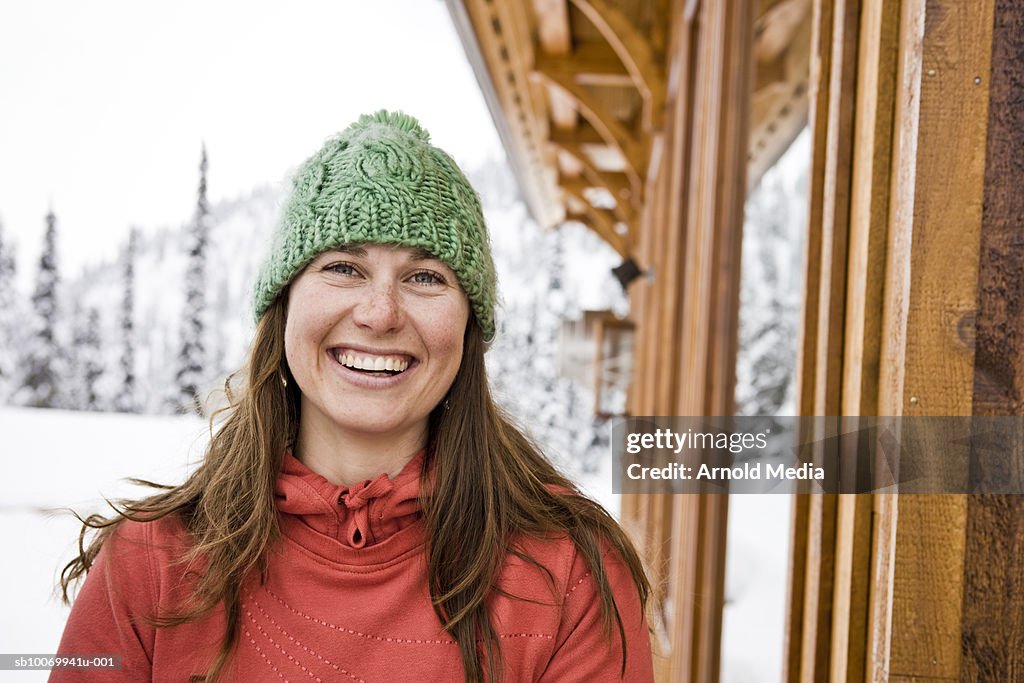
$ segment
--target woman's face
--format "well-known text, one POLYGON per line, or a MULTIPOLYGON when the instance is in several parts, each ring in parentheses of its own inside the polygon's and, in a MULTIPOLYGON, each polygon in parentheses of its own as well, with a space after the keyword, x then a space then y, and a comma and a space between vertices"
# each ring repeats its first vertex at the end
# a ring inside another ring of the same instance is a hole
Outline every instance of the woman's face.
POLYGON ((469 316, 469 302, 449 266, 417 249, 369 244, 344 247, 318 255, 289 286, 285 347, 288 366, 301 392, 301 421, 314 420, 313 429, 334 429, 344 434, 392 436, 426 435, 427 417, 448 392, 460 365, 463 351, 463 336, 469 316))

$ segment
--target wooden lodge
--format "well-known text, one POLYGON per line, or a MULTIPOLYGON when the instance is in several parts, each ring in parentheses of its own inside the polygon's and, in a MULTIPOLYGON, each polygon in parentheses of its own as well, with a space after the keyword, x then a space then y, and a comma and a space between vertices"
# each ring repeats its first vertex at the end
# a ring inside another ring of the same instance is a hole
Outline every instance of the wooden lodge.
MULTIPOLYGON (((545 227, 572 219, 588 225, 622 256, 655 276, 636 279, 629 290, 635 338, 628 411, 632 415, 733 415, 743 205, 748 191, 807 125, 811 136, 809 204, 797 405, 800 415, 1022 415, 1024 361, 1024 3, 1014 0, 447 0, 532 214, 545 227)), ((797 495, 794 497, 783 681, 1024 681, 1024 500, 1011 495, 797 495)), ((625 495, 622 516, 648 561, 655 591, 652 622, 660 681, 709 682, 719 680, 728 495, 625 495)))

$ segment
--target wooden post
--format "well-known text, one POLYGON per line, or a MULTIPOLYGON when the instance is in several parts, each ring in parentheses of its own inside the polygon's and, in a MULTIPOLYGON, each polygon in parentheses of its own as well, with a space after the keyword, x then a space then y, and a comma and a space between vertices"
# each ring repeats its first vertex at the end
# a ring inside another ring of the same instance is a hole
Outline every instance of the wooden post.
MULTIPOLYGON (((686 208, 685 259, 679 356, 682 360, 675 409, 675 415, 729 415, 733 413, 738 316, 739 271, 746 172, 749 106, 752 77, 752 42, 753 8, 751 2, 707 3, 698 8, 689 182, 682 200, 686 208)), ((714 681, 718 680, 724 583, 727 496, 676 496, 673 521, 677 541, 672 550, 671 594, 675 612, 670 616, 673 645, 670 672, 672 681, 714 681)))
MULTIPOLYGON (((800 372, 800 409, 803 414, 962 415, 1022 414, 1024 307, 1024 241, 1020 238, 1024 205, 1022 161, 1024 9, 1010 0, 987 0, 968 6, 951 0, 926 3, 862 0, 855 15, 848 0, 820 0, 815 5, 815 60, 812 66, 813 173, 811 199, 807 300, 800 372), (844 160, 843 112, 854 104, 851 155, 844 160), (850 174, 848 218, 843 221, 841 174, 850 174), (860 22, 855 56, 848 53, 850 24, 860 22), (855 87, 842 77, 846 62, 857 64, 855 87), (838 243, 847 228, 845 257, 838 243)), ((826 498, 797 501, 787 644, 786 681, 1014 680, 1024 675, 1024 585, 1018 565, 1024 549, 1024 507, 1017 496, 840 496, 833 515, 826 498)))
MULTIPOLYGON (((992 64, 989 86, 988 130, 976 321, 973 411, 975 415, 1024 415, 1024 212, 1024 157, 1024 36, 1024 6, 1013 0, 996 0, 992 42, 992 64)), ((1024 555, 1024 499, 1020 496, 969 496, 968 501, 962 615, 962 656, 959 679, 966 681, 1024 680, 1024 574, 1021 570, 1021 559, 1024 555)))

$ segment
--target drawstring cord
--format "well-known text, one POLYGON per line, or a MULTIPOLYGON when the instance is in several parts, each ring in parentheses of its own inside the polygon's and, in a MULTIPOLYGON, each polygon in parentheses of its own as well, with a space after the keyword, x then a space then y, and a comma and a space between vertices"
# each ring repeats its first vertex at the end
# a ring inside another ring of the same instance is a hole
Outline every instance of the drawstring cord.
POLYGON ((369 503, 373 500, 391 493, 395 485, 385 474, 353 493, 350 489, 339 496, 338 503, 344 505, 351 512, 348 531, 349 543, 353 548, 361 548, 365 546, 371 533, 369 519, 369 503))

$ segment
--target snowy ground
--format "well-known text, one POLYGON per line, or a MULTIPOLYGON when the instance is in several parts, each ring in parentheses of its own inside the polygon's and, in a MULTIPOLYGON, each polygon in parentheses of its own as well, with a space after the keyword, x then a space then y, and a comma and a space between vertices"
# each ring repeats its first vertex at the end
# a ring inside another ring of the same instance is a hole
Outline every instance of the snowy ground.
MULTIPOLYGON (((79 523, 61 508, 70 506, 81 513, 103 510, 102 496, 118 498, 139 490, 119 480, 131 476, 162 482, 179 482, 187 471, 188 455, 204 443, 205 424, 195 418, 145 417, 0 407, 0 433, 3 439, 6 489, 0 509, 0 542, 6 550, 7 561, 0 563, 0 587, 4 616, 0 621, 0 650, 6 653, 55 654, 68 612, 53 592, 62 566, 74 556, 79 523)), ((0 671, 0 681, 45 681, 47 671, 19 672, 0 671)))
MULTIPOLYGON (((0 619, 0 652, 49 655, 55 652, 68 611, 53 594, 61 568, 74 554, 79 523, 58 508, 71 507, 83 513, 103 510, 102 496, 118 498, 139 490, 119 480, 129 476, 170 483, 178 482, 202 451, 207 425, 198 419, 69 412, 0 407, 0 433, 3 437, 7 489, 0 507, 0 541, 7 550, 8 561, 0 563, 0 587, 4 617, 0 619)), ((722 680, 726 683, 767 683, 780 680, 789 503, 788 496, 734 496, 731 503, 722 680)), ((580 484, 613 511, 618 511, 618 497, 610 493, 611 474, 606 472, 580 484)), ((0 681, 45 681, 47 671, 0 673, 0 681)))

